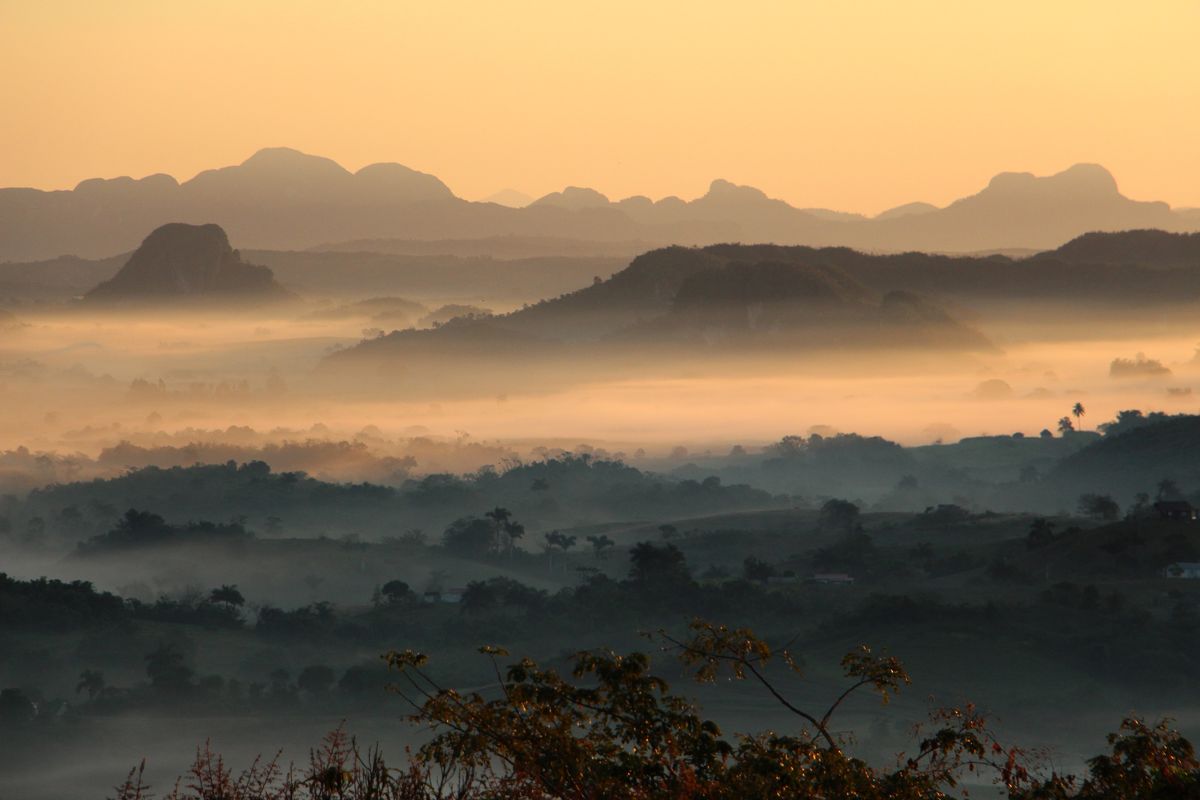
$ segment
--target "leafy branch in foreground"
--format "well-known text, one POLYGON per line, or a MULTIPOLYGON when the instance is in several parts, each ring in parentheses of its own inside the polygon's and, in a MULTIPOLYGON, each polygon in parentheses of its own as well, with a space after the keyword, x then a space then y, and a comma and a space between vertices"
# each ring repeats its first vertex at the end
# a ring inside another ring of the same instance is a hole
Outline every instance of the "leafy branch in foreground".
MULTIPOLYGON (((1111 753, 1090 759, 1086 778, 1037 773, 1026 750, 1003 746, 990 730, 987 719, 972 706, 935 711, 911 754, 900 754, 892 768, 874 767, 847 752, 847 740, 835 735, 830 723, 849 696, 866 689, 886 701, 911 681, 899 660, 860 646, 841 661, 848 684, 825 710, 805 710, 786 697, 768 668, 776 660, 797 675, 800 663, 787 648, 774 648, 751 631, 696 620, 682 639, 661 631, 654 635, 703 681, 713 682, 726 669, 733 678, 757 683, 800 721, 794 733, 760 732, 728 736, 650 670, 650 659, 642 653, 579 652, 567 677, 525 658, 502 666, 509 654, 500 648, 482 647, 496 681, 485 689, 462 691, 440 685, 428 668, 427 656, 410 650, 389 652, 383 657, 399 677, 391 688, 413 707, 412 720, 432 733, 430 740, 398 768, 387 767, 378 749, 362 751, 339 728, 311 756, 307 768, 282 770, 277 759, 256 762, 237 776, 205 745, 190 772, 163 800, 739 800, 746 798, 799 798, 803 800, 937 800, 967 793, 962 784, 968 775, 995 782, 1010 800, 1200 800, 1200 764, 1189 741, 1165 724, 1129 719, 1108 739, 1111 753)), ((117 790, 116 800, 148 800, 152 797, 137 768, 117 790)))
POLYGON ((495 671, 498 695, 488 700, 479 691, 464 693, 440 687, 428 672, 425 656, 405 650, 384 656, 401 678, 392 688, 413 706, 413 721, 430 727, 435 734, 418 755, 441 770, 471 767, 479 785, 500 796, 598 800, 602 798, 732 798, 778 796, 797 797, 924 798, 945 796, 965 772, 987 767, 1012 795, 1030 786, 1029 771, 1020 764, 1022 751, 1003 748, 987 731, 986 722, 974 709, 946 711, 935 718, 940 726, 891 772, 882 772, 848 754, 829 726, 837 709, 857 690, 870 688, 886 700, 911 681, 898 659, 858 648, 841 661, 850 684, 821 714, 803 710, 786 697, 767 673, 767 665, 777 657, 791 672, 801 672, 796 658, 785 648, 776 650, 747 628, 732 628, 696 620, 685 640, 660 631, 655 635, 705 682, 712 682, 726 668, 736 679, 757 681, 780 705, 804 721, 795 735, 748 734, 725 738, 716 722, 702 718, 687 699, 670 693, 667 682, 650 672, 649 658, 642 653, 578 652, 570 680, 525 658, 502 669, 503 650, 483 648, 495 671))

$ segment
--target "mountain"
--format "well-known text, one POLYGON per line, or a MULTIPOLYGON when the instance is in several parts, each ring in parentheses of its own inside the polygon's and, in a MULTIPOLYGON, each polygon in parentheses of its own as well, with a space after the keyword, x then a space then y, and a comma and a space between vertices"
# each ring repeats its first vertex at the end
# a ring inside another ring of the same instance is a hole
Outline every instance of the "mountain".
POLYGON ((884 211, 876 215, 873 219, 880 220, 897 219, 899 218, 920 215, 938 211, 938 207, 932 204, 918 201, 900 205, 884 211))
POLYGON ((1101 166, 1081 163, 1055 175, 1040 177, 1027 173, 1000 173, 980 193, 958 200, 943 209, 873 221, 865 227, 862 240, 855 244, 880 249, 914 249, 928 251, 959 252, 1020 247, 1053 248, 1087 231, 1116 231, 1138 228, 1182 229, 1188 224, 1164 203, 1134 201, 1120 194, 1114 177, 1101 166))
POLYGON ((560 192, 555 192, 544 196, 529 204, 535 206, 547 206, 575 210, 593 208, 603 208, 611 205, 609 198, 594 189, 569 186, 560 192))
POLYGON ((72 256, 63 256, 45 261, 0 263, 0 298, 10 298, 21 301, 62 302, 82 295, 102 281, 112 277, 127 260, 129 253, 97 260, 87 260, 72 256))
POLYGON ((216 224, 198 225, 171 223, 158 228, 149 235, 114 277, 99 284, 84 297, 85 303, 100 304, 180 300, 219 299, 224 303, 231 301, 264 302, 290 299, 295 297, 275 281, 270 268, 244 263, 238 251, 232 248, 224 230, 216 224))
POLYGON ((385 374, 389 363, 410 373, 448 375, 447 380, 480 374, 457 357, 504 365, 519 355, 523 369, 483 382, 491 390, 498 382, 528 379, 546 358, 588 365, 592 375, 607 361, 616 369, 629 370, 635 356, 639 363, 680 364, 686 359, 702 363, 716 354, 740 357, 784 348, 790 356, 830 349, 981 351, 994 349, 984 336, 955 320, 938 306, 909 292, 876 293, 843 271, 831 265, 767 258, 762 248, 730 245, 703 249, 672 247, 640 255, 624 270, 587 288, 504 315, 459 319, 430 331, 397 331, 333 355, 325 361, 328 368, 366 367, 374 374, 385 374))
POLYGON ((565 239, 596 243, 643 242, 650 246, 711 244, 726 241, 848 246, 875 251, 967 252, 1054 248, 1085 232, 1153 228, 1171 231, 1200 230, 1200 214, 1174 212, 1164 203, 1137 202, 1121 195, 1111 174, 1097 165, 1077 165, 1056 175, 1037 177, 1027 173, 1002 173, 976 194, 939 209, 922 203, 905 204, 872 218, 821 209, 798 209, 753 187, 715 179, 703 196, 694 199, 630 197, 614 201, 593 189, 572 186, 529 203, 467 202, 435 177, 395 163, 373 164, 352 173, 333 161, 286 148, 259 150, 241 164, 205 171, 182 183, 167 175, 85 180, 72 191, 43 191, 22 188, 0 189, 0 260, 44 260, 67 254, 94 259, 132 250, 144 232, 168 222, 217 223, 246 248, 285 250, 367 240, 565 239))
POLYGON ((436 178, 396 164, 374 164, 352 173, 330 160, 283 148, 271 148, 259 151, 239 165, 206 171, 183 183, 162 174, 136 180, 127 178, 85 180, 72 191, 40 191, 29 189, 0 189, 0 259, 46 259, 68 254, 94 259, 132 250, 148 230, 176 221, 198 224, 216 222, 238 241, 259 247, 293 249, 347 238, 396 232, 393 220, 416 208, 413 231, 421 230, 421 216, 442 215, 443 206, 465 204, 436 178))
POLYGON ((1153 495, 1158 481, 1170 479, 1180 486, 1191 490, 1200 480, 1200 464, 1194 456, 1196 446, 1200 446, 1200 416, 1190 415, 1167 416, 1159 414, 1140 419, 1125 429, 1105 436, 1061 461, 1045 479, 1048 484, 1061 489, 1064 498, 1070 500, 1082 492, 1110 493, 1125 503, 1136 492, 1143 491, 1153 495))
POLYGON ((983 335, 961 324, 935 304, 910 292, 892 291, 880 298, 843 271, 828 266, 776 261, 733 262, 704 269, 684 279, 667 314, 634 326, 622 334, 622 338, 660 343, 670 341, 753 350, 770 345, 806 350, 856 348, 886 349, 929 348, 984 352, 993 348, 983 335))
POLYGON ((1200 234, 1174 234, 1158 230, 1133 230, 1120 233, 1091 232, 1075 238, 1054 250, 1039 254, 1038 259, 1053 259, 1072 264, 1088 263, 1097 264, 1145 265, 1155 267, 1200 267, 1200 234))
MULTIPOLYGON (((711 245, 704 250, 720 258, 739 252, 739 258, 835 267, 881 297, 895 291, 921 294, 951 306, 1046 301, 1148 311, 1200 301, 1200 273, 1194 256, 1200 236, 1155 231, 1086 234, 1060 248, 1013 257, 1001 254, 954 256, 922 253, 870 254, 843 247, 711 245)), ((635 254, 654 249, 645 242, 602 242, 559 238, 495 237, 457 240, 367 240, 308 251, 243 250, 245 260, 271 268, 277 280, 310 298, 322 296, 349 300, 374 295, 418 295, 472 303, 486 297, 489 302, 514 306, 568 293, 628 267, 635 254), (601 256, 586 256, 594 248, 601 256)), ((68 256, 46 261, 0 263, 0 304, 68 301, 114 275, 128 259, 127 255, 91 261, 68 256)), ((591 309, 581 308, 573 327, 585 327, 591 309)))

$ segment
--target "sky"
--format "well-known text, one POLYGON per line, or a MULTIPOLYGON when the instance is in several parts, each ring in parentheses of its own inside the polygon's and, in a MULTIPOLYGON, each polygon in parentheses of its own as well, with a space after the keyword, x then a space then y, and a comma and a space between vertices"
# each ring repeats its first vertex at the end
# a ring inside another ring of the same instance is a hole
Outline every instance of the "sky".
POLYGON ((240 162, 264 146, 287 146, 332 158, 352 170, 377 161, 395 161, 441 177, 458 195, 476 200, 509 186, 534 197, 570 185, 591 186, 609 195, 698 196, 718 177, 758 187, 795 205, 873 213, 914 199, 942 204, 979 190, 998 171, 1050 174, 1078 162, 1102 163, 1114 173, 1125 195, 1200 207, 1200 0, 1005 2, 856 1, 625 2, 446 2, 266 0, 0 0, 0 185, 67 189, 86 178, 166 172, 184 180, 204 169, 240 162))

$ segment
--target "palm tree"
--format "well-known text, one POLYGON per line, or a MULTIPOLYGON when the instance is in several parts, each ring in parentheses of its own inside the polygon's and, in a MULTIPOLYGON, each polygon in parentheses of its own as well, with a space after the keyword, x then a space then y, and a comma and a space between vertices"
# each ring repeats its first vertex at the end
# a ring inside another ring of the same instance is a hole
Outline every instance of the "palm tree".
POLYGON ((87 669, 80 674, 80 678, 76 688, 76 693, 86 691, 90 700, 92 700, 104 690, 105 684, 103 673, 97 670, 87 669))
POLYGON ((224 605, 230 611, 245 604, 245 599, 238 589, 236 585, 223 585, 219 588, 213 589, 210 593, 209 602, 224 605))
POLYGON ((1081 402, 1076 402, 1073 407, 1071 413, 1076 419, 1078 429, 1082 430, 1080 419, 1087 413, 1081 402))
POLYGON ((493 549, 498 554, 505 551, 510 550, 510 546, 504 541, 504 528, 512 522, 512 514, 507 508, 497 507, 492 510, 485 512, 484 516, 491 522, 492 530, 493 549))
POLYGON ((576 536, 564 534, 556 530, 544 534, 545 542, 544 547, 548 560, 548 569, 553 570, 553 552, 556 548, 561 550, 565 554, 567 550, 573 547, 577 541, 576 536))
POLYGON ((613 547, 615 543, 611 538, 606 535, 602 535, 587 536, 585 540, 592 545, 595 558, 603 558, 607 556, 607 551, 613 547))

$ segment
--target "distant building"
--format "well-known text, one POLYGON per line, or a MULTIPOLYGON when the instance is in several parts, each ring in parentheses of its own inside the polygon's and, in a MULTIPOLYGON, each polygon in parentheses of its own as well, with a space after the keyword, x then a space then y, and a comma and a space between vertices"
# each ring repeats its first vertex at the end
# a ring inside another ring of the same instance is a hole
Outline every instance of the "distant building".
POLYGON ((1200 562, 1177 562, 1167 566, 1163 570, 1163 577, 1179 579, 1200 579, 1200 562))
POLYGON ((1199 515, 1197 509, 1186 501, 1159 501, 1153 506, 1162 519, 1178 521, 1196 521, 1199 515))
POLYGON ((814 583, 842 585, 854 584, 855 578, 845 573, 819 573, 812 575, 810 581, 814 583))

